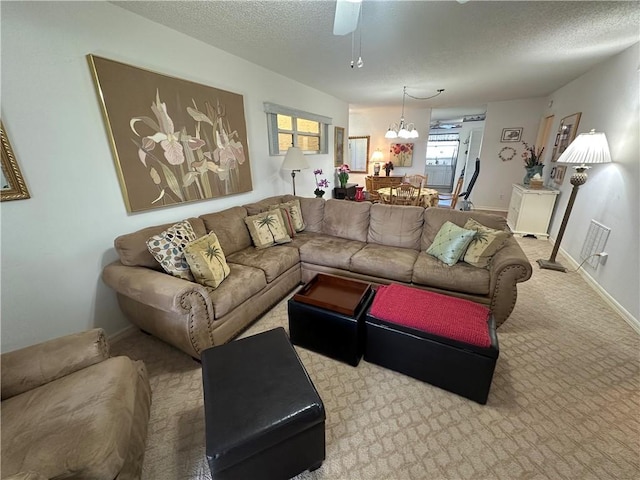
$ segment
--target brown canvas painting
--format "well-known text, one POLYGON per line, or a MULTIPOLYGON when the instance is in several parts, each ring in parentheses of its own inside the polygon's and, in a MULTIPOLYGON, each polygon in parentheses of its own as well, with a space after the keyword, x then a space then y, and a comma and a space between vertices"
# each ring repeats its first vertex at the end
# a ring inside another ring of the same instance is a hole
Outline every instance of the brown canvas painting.
POLYGON ((96 85, 113 151, 116 166, 127 210, 135 212, 251 191, 252 186, 243 98, 241 95, 200 84, 156 73, 93 55, 87 55, 96 85))

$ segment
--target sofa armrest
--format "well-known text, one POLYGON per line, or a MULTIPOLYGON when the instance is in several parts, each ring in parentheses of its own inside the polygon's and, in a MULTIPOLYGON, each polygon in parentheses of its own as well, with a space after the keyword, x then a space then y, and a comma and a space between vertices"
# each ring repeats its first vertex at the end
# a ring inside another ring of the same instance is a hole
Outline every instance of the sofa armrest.
POLYGON ((27 391, 102 361, 109 358, 109 348, 103 329, 96 328, 88 331, 68 335, 10 352, 1 355, 1 396, 3 400, 27 391))
POLYGON ((506 245, 495 254, 489 267, 490 273, 490 286, 491 308, 496 320, 496 326, 499 327, 510 315, 515 305, 517 297, 517 291, 516 284, 528 280, 532 274, 532 267, 527 257, 514 237, 508 239, 506 245))
POLYGON ((175 277, 168 274, 143 267, 126 266, 117 261, 106 266, 103 271, 102 277, 103 281, 117 292, 141 303, 166 312, 173 312, 183 314, 188 312, 192 307, 190 297, 194 293, 205 302, 206 309, 210 312, 214 312, 209 293, 206 288, 199 284, 175 277))

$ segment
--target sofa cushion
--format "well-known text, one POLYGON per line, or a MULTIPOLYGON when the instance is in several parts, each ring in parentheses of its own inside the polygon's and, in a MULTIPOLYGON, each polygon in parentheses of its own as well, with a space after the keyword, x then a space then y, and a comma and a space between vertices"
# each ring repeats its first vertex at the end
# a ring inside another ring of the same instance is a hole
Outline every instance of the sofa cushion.
POLYGON ((267 283, 270 283, 287 270, 299 263, 300 259, 299 253, 297 248, 293 248, 287 245, 279 245, 272 248, 264 249, 259 249, 251 247, 235 253, 228 257, 228 261, 239 264, 253 267, 261 269, 265 275, 267 283))
MULTIPOLYGON (((164 224, 145 228, 132 233, 119 236, 114 240, 114 246, 122 264, 128 266, 140 266, 155 269, 153 270, 163 271, 162 267, 149 251, 146 243, 149 238, 166 230, 177 222, 164 224)), ((207 233, 204 223, 201 219, 192 217, 187 219, 191 225, 195 233, 197 239, 207 233)))
POLYGON ((228 255, 248 247, 252 245, 250 235, 244 220, 247 215, 246 209, 242 207, 234 207, 218 212, 199 216, 203 221, 206 228, 207 232, 213 231, 217 236, 223 251, 228 255))
POLYGON ((469 244, 473 239, 476 234, 476 230, 468 230, 447 221, 443 225, 437 234, 434 240, 425 253, 427 253, 434 256, 446 264, 450 266, 454 265, 463 255, 469 244))
POLYGON ((371 202, 355 202, 344 200, 329 199, 325 203, 322 233, 328 235, 361 242, 366 242, 369 228, 369 221, 371 202))
POLYGON ((288 202, 294 199, 299 201, 306 232, 322 233, 322 226, 324 215, 324 209, 326 201, 320 198, 316 198, 296 197, 292 195, 286 195, 284 200, 288 202))
POLYGON ((483 225, 495 229, 508 231, 508 229, 505 217, 493 214, 482 213, 473 211, 460 211, 444 208, 428 208, 424 210, 424 220, 425 222, 421 242, 421 250, 426 250, 432 243, 437 233, 445 222, 449 221, 463 228, 468 219, 472 218, 483 225))
POLYGON ((407 248, 419 250, 424 220, 424 208, 420 207, 387 205, 383 204, 375 204, 371 206, 368 236, 367 242, 389 246, 407 248))
POLYGON ((2 476, 24 471, 37 471, 48 478, 72 478, 113 479, 117 477, 126 457, 132 428, 138 376, 136 364, 126 357, 114 357, 3 401, 2 406, 2 476))
POLYGON ((261 269, 249 266, 229 262, 230 273, 225 281, 220 284, 218 288, 214 289, 209 289, 210 297, 214 311, 214 318, 219 319, 247 300, 267 286, 267 282, 264 273, 261 269))
POLYGON ((250 233, 254 246, 259 249, 266 248, 277 244, 281 244, 291 242, 291 238, 286 232, 280 209, 275 209, 244 218, 250 233))
POLYGON ((448 290, 472 294, 485 295, 489 294, 490 275, 487 269, 474 267, 463 262, 459 262, 452 266, 448 266, 425 252, 420 252, 414 265, 412 279, 412 283, 436 288, 444 290, 448 290))
POLYGON ((352 256, 350 270, 354 272, 408 283, 411 282, 414 264, 419 254, 417 250, 373 244, 368 244, 352 256))
POLYGON ((366 243, 336 237, 321 235, 316 235, 299 247, 301 261, 307 263, 342 269, 349 270, 350 266, 351 257, 360 250, 365 247, 366 243))
POLYGON ((470 218, 465 224, 464 228, 474 230, 477 232, 467 249, 464 255, 463 261, 477 267, 487 267, 494 254, 504 245, 506 241, 511 235, 511 233, 503 230, 498 230, 487 227, 470 218))
POLYGON ((184 250, 187 244, 197 239, 196 235, 188 221, 184 221, 173 225, 166 230, 149 238, 146 242, 149 250, 165 271, 170 274, 182 279, 192 281, 194 280, 184 254, 184 250))
POLYGON ((224 253, 221 248, 216 234, 212 232, 207 235, 188 244, 185 248, 185 257, 194 278, 199 283, 216 289, 222 281, 229 275, 230 271, 226 261, 224 253))

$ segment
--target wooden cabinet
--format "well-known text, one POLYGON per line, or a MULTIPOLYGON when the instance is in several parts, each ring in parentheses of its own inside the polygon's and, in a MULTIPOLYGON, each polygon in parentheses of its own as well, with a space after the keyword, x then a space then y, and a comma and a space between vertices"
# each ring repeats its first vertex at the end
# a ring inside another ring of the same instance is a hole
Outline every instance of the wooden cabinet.
POLYGON ((404 176, 366 176, 365 179, 365 186, 367 191, 369 195, 368 199, 371 201, 379 201, 379 196, 376 191, 376 190, 380 188, 396 186, 402 183, 404 176))
POLYGON ((551 188, 531 189, 519 184, 513 184, 513 188, 507 218, 508 225, 515 234, 540 236, 547 237, 549 224, 550 220, 559 190, 549 189, 551 188))

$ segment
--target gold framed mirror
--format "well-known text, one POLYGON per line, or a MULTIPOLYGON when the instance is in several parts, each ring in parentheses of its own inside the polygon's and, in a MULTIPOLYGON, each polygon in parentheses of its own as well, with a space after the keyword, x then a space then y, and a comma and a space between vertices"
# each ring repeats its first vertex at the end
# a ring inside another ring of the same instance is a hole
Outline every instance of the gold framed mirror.
POLYGON ((24 199, 31 198, 14 155, 3 125, 0 119, 1 162, 0 189, 0 201, 24 199))
POLYGON ((348 139, 348 158, 350 171, 354 173, 368 173, 369 154, 370 136, 350 136, 348 139))

